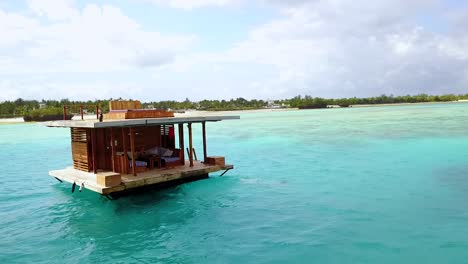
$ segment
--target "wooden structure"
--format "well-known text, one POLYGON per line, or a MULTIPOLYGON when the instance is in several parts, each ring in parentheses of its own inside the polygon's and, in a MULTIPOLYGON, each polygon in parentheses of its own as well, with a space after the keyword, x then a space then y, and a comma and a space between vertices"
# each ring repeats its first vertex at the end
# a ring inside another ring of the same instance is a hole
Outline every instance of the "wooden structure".
POLYGON ((156 110, 134 109, 136 110, 115 110, 110 112, 106 114, 104 114, 104 120, 115 119, 127 119, 148 118, 155 118, 170 117, 174 117, 174 113, 166 111, 158 110, 157 110, 156 110))
MULTIPOLYGON (((214 122, 229 119, 239 119, 239 116, 208 116, 206 117, 174 117, 119 119, 106 119, 102 122, 95 120, 86 120, 74 121, 68 120, 45 122, 48 127, 62 127, 69 128, 71 133, 71 146, 73 166, 62 170, 50 171, 50 175, 61 181, 66 181, 80 186, 105 195, 128 190, 149 185, 194 177, 206 176, 212 172, 232 169, 233 165, 226 165, 223 157, 207 157, 206 122, 214 122), (194 160, 192 125, 201 124, 203 147, 203 162, 194 160), (184 149, 186 145, 184 135, 184 124, 187 128, 189 153, 186 160, 184 149)), ((110 108, 128 107, 117 104, 110 108)), ((125 110, 128 114, 133 109, 125 110)), ((152 111, 165 112, 160 110, 147 110, 152 111)))
POLYGON ((109 110, 112 111, 118 110, 137 109, 141 109, 142 107, 141 102, 139 101, 110 101, 109 104, 109 110))
POLYGON ((109 106, 110 112, 104 115, 104 120, 113 119, 127 119, 150 118, 174 117, 174 113, 170 111, 160 110, 153 110, 141 109, 141 103, 138 101, 110 101, 109 106))

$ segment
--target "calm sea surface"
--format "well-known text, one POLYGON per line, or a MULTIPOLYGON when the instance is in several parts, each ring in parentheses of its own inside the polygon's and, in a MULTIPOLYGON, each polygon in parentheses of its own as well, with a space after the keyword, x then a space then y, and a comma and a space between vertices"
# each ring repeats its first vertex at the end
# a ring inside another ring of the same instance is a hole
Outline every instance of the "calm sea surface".
MULTIPOLYGON (((208 124, 208 147, 210 155, 224 155, 236 168, 221 178, 216 174, 209 179, 112 201, 89 191, 71 193, 71 185, 59 183, 48 175, 49 170, 71 165, 69 129, 46 128, 39 124, 0 125, 0 263, 308 263, 468 263, 468 104, 442 104, 433 105, 315 110, 263 113, 243 113, 240 120, 208 124)), ((197 126, 194 146, 201 153, 201 137, 197 126)))

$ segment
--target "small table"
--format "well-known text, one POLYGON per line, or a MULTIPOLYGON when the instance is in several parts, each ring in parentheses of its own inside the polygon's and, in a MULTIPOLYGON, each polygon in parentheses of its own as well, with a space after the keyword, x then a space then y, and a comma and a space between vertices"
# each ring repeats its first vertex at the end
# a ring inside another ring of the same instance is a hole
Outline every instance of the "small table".
POLYGON ((157 168, 161 168, 161 160, 160 156, 152 156, 148 158, 149 162, 149 166, 151 170, 152 169, 155 167, 155 162, 157 168))

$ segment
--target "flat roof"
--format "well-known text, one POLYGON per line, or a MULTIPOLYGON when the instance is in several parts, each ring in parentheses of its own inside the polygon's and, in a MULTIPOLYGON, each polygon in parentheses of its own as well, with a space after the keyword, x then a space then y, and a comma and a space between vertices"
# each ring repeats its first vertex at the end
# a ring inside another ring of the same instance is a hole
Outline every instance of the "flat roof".
POLYGON ((104 120, 103 122, 99 122, 99 120, 68 120, 52 121, 44 122, 44 125, 51 127, 65 127, 72 128, 70 127, 85 128, 96 128, 119 127, 148 126, 172 124, 189 123, 214 122, 225 120, 229 120, 240 119, 240 116, 198 116, 194 117, 178 117, 156 118, 127 119, 117 120, 104 120))

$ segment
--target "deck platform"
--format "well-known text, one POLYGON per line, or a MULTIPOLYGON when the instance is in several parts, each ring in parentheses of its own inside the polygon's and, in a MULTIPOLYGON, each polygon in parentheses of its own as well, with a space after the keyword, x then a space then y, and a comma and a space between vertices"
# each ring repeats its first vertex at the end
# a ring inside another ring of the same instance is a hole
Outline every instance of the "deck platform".
POLYGON ((225 120, 233 120, 240 119, 240 116, 189 116, 185 117, 175 117, 153 118, 127 119, 107 119, 100 123, 99 120, 68 120, 52 121, 44 122, 44 125, 51 127, 65 127, 88 128, 100 128, 121 127, 152 126, 156 125, 175 124, 191 123, 214 122, 225 120))
MULTIPOLYGON (((213 172, 222 171, 233 169, 233 165, 217 166, 219 165, 209 165, 198 161, 194 161, 194 166, 190 167, 188 164, 186 165, 169 168, 154 169, 141 172, 136 176, 132 174, 127 174, 121 175, 122 181, 120 185, 109 187, 103 186, 98 184, 96 178, 97 178, 96 174, 84 172, 70 167, 60 170, 54 170, 49 172, 50 176, 57 178, 57 179, 71 183, 76 183, 77 188, 82 187, 101 194, 106 195, 122 192, 141 187, 148 186, 200 176, 206 175, 213 172)), ((98 172, 97 175, 114 175, 119 173, 109 172, 98 172)))

